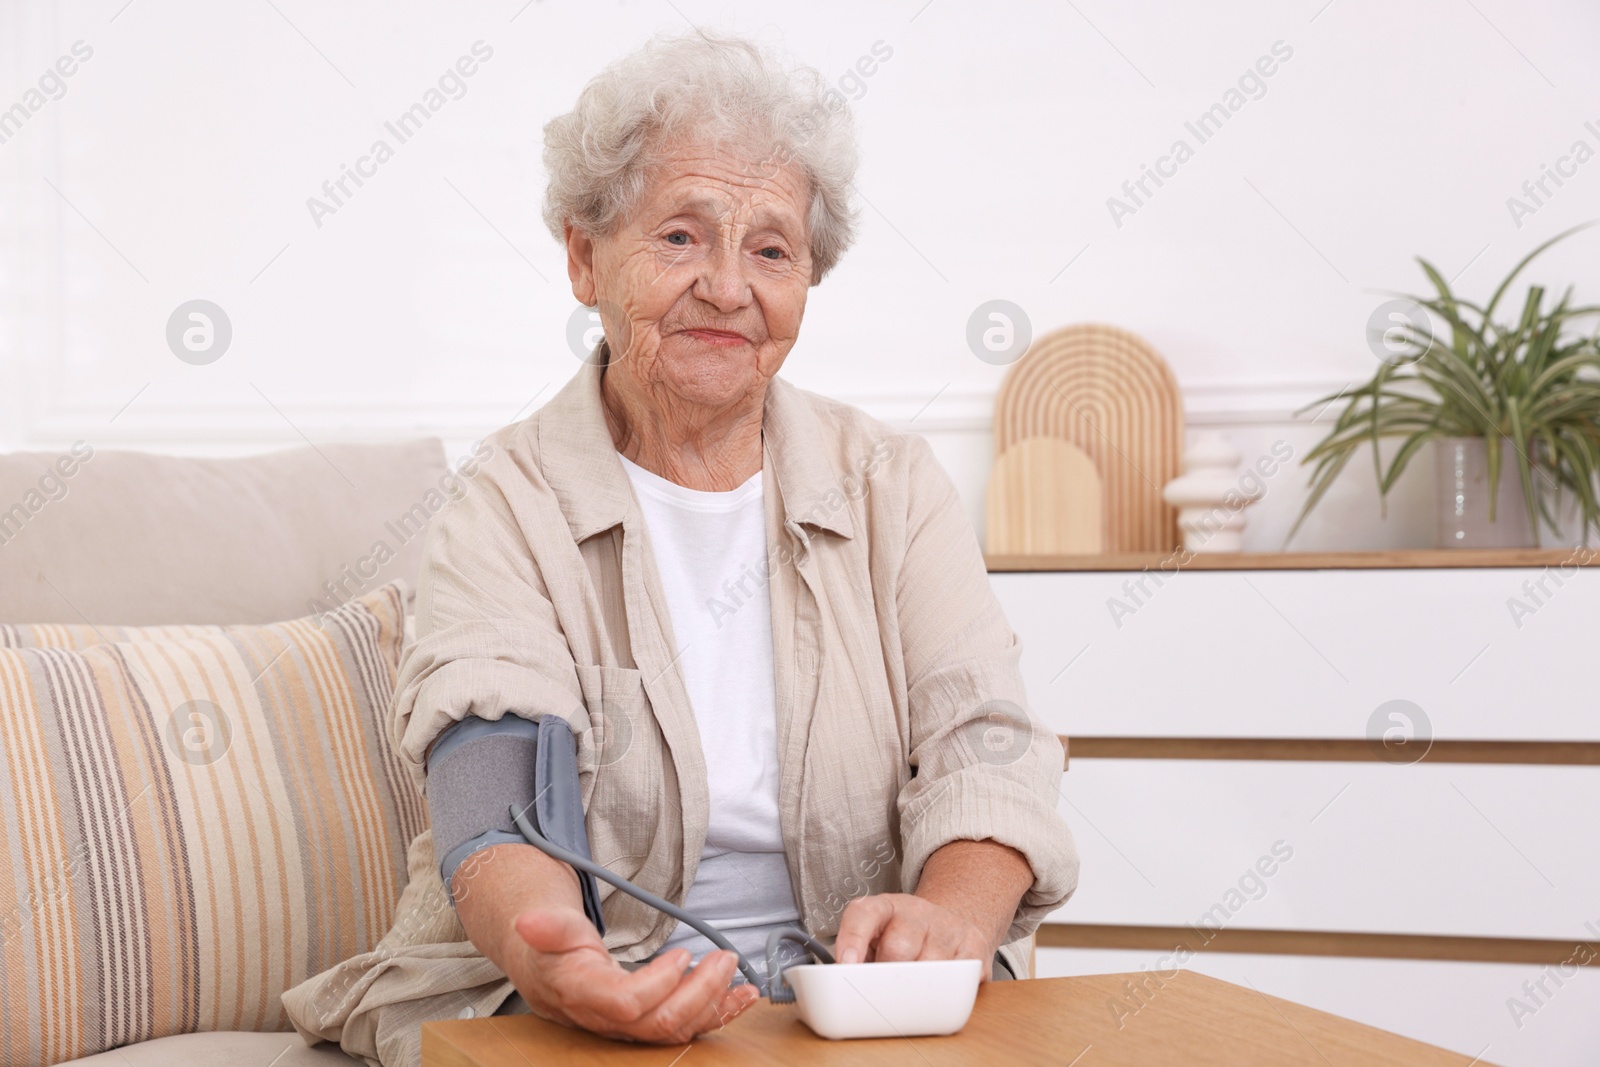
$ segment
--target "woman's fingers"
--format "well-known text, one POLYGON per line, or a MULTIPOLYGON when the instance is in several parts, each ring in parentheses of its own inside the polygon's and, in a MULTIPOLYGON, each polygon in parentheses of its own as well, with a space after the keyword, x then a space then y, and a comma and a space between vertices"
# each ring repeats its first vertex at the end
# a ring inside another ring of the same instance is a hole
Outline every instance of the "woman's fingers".
POLYGON ((736 959, 731 952, 719 951, 708 954, 641 1022, 649 1029, 644 1039, 675 1043, 689 1040, 698 1034, 721 1026, 719 1008, 736 969, 736 959))
POLYGON ((603 981, 590 985, 583 982, 581 994, 590 1009, 602 1015, 610 1024, 623 1029, 631 1036, 645 1040, 653 1039, 648 1032, 654 1017, 664 1003, 689 981, 686 971, 693 957, 686 949, 674 949, 635 971, 629 972, 619 967, 603 981))
POLYGON ((846 907, 834 947, 834 956, 842 963, 985 958, 983 935, 968 921, 949 909, 917 896, 902 894, 884 894, 855 899, 846 907))
POLYGON ((529 1003, 546 1006, 571 1024, 616 1037, 670 1044, 686 1042, 701 1033, 716 1029, 744 1010, 759 995, 753 986, 728 988, 738 963, 732 953, 713 952, 690 972, 691 953, 677 948, 630 972, 612 961, 593 925, 579 912, 569 909, 535 909, 516 917, 515 932, 533 951, 529 1003))
POLYGON ((535 909, 519 915, 514 924, 516 933, 534 953, 529 959, 528 984, 536 988, 523 991, 532 1006, 537 1001, 569 1021, 589 1029, 620 1032, 641 1022, 679 986, 692 957, 683 949, 668 952, 632 973, 613 962, 592 923, 580 912, 570 909, 535 909))
POLYGON ((675 948, 631 972, 613 962, 592 923, 582 913, 568 908, 527 910, 514 921, 515 934, 529 947, 528 971, 519 987, 537 1012, 598 1033, 641 1041, 676 1044, 722 1026, 756 1000, 757 990, 751 986, 729 989, 737 959, 729 952, 712 953, 690 972, 691 953, 675 948))
POLYGON ((834 956, 841 963, 912 961, 923 958, 924 945, 928 940, 930 928, 941 911, 920 898, 903 894, 883 894, 855 899, 848 905, 841 919, 840 931, 835 940, 834 956))
POLYGON ((925 951, 925 958, 950 959, 985 959, 987 954, 985 938, 969 921, 936 922, 929 940, 929 949, 925 951), (937 940, 937 955, 932 953, 937 940))
POLYGON ((715 995, 704 1011, 690 1026, 686 1040, 720 1029, 740 1014, 759 997, 759 990, 746 983, 728 989, 715 995))
POLYGON ((760 999, 760 992, 756 986, 747 983, 730 989, 724 993, 718 1004, 718 1023, 715 1029, 727 1024, 760 999))
POLYGON ((932 916, 929 909, 914 907, 897 907, 892 917, 879 934, 873 958, 879 962, 891 962, 914 961, 927 958, 938 958, 925 955, 925 946, 930 939, 930 931, 932 916))
POLYGON ((870 951, 878 939, 881 932, 894 916, 894 905, 889 894, 857 898, 847 905, 841 918, 840 929, 835 939, 834 954, 838 963, 860 963, 868 960, 870 951))
POLYGON ((619 968, 614 974, 596 975, 597 981, 582 980, 568 1014, 582 1027, 613 1036, 654 1043, 679 1044, 724 1025, 756 999, 759 991, 750 986, 728 989, 737 965, 733 956, 724 952, 711 953, 691 971, 684 971, 691 954, 679 948, 631 973, 619 968))
POLYGON ((951 960, 959 957, 966 940, 962 930, 947 923, 936 922, 929 926, 919 958, 925 960, 951 960))

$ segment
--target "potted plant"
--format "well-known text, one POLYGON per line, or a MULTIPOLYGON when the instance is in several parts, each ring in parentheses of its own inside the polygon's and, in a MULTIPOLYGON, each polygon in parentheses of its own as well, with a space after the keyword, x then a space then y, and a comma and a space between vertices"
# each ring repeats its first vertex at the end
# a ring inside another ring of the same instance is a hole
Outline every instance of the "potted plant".
POLYGON ((1493 316, 1514 280, 1536 255, 1592 222, 1555 236, 1521 260, 1482 307, 1456 296, 1443 276, 1426 260, 1418 259, 1437 295, 1404 297, 1426 312, 1380 330, 1389 348, 1370 382, 1318 400, 1300 412, 1346 400, 1334 427, 1301 461, 1314 466, 1310 494, 1286 541, 1295 533, 1352 457, 1368 444, 1383 501, 1418 449, 1434 441, 1442 474, 1441 541, 1460 547, 1511 546, 1519 541, 1538 544, 1541 521, 1554 531, 1565 492, 1574 495, 1581 513, 1585 540, 1591 525, 1600 532, 1600 505, 1596 493, 1596 474, 1600 469, 1600 337, 1575 333, 1574 321, 1600 313, 1600 305, 1573 306, 1571 288, 1550 308, 1542 285, 1529 287, 1517 318, 1499 323, 1493 316), (1378 450, 1383 438, 1401 439, 1386 468, 1378 450), (1427 313, 1443 323, 1448 337, 1436 337, 1427 313), (1515 468, 1517 482, 1502 486, 1508 464, 1515 468), (1500 497, 1510 500, 1513 514, 1505 516, 1500 497))

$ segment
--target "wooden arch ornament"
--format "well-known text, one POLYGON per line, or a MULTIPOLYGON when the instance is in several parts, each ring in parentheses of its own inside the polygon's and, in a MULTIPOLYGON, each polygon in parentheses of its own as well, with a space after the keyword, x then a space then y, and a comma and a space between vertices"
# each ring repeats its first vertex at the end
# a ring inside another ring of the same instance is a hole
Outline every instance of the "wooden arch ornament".
POLYGON ((995 462, 988 487, 986 549, 990 556, 1173 551, 1180 543, 1175 510, 1162 499, 1161 488, 1178 475, 1185 431, 1181 397, 1170 367, 1148 343, 1129 331, 1105 324, 1075 324, 1038 337, 1007 375, 997 396, 994 423, 995 462), (1084 535, 1092 510, 1099 510, 1099 540, 1084 535))

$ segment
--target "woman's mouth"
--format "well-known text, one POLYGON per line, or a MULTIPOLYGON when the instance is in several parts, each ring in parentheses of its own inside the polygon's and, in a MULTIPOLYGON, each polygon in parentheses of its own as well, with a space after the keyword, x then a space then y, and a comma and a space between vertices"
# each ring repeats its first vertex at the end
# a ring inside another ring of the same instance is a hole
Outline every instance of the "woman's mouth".
POLYGON ((708 329, 688 329, 681 332, 694 339, 703 343, 716 346, 731 346, 746 343, 746 338, 737 333, 708 329))

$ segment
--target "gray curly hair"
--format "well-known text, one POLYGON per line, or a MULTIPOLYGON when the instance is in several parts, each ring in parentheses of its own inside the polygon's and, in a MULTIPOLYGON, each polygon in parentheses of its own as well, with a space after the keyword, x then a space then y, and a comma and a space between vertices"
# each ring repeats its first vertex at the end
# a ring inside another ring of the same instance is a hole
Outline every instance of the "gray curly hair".
POLYGON ((650 169, 673 143, 702 138, 772 150, 763 167, 773 170, 792 161, 808 177, 812 196, 807 218, 813 268, 811 284, 818 284, 853 242, 858 216, 848 194, 859 159, 848 101, 812 67, 786 68, 776 57, 750 41, 702 32, 689 35, 656 37, 635 52, 611 64, 584 87, 573 110, 545 124, 543 160, 550 177, 542 215, 556 241, 564 243, 566 222, 591 236, 606 236, 638 204, 650 169))

